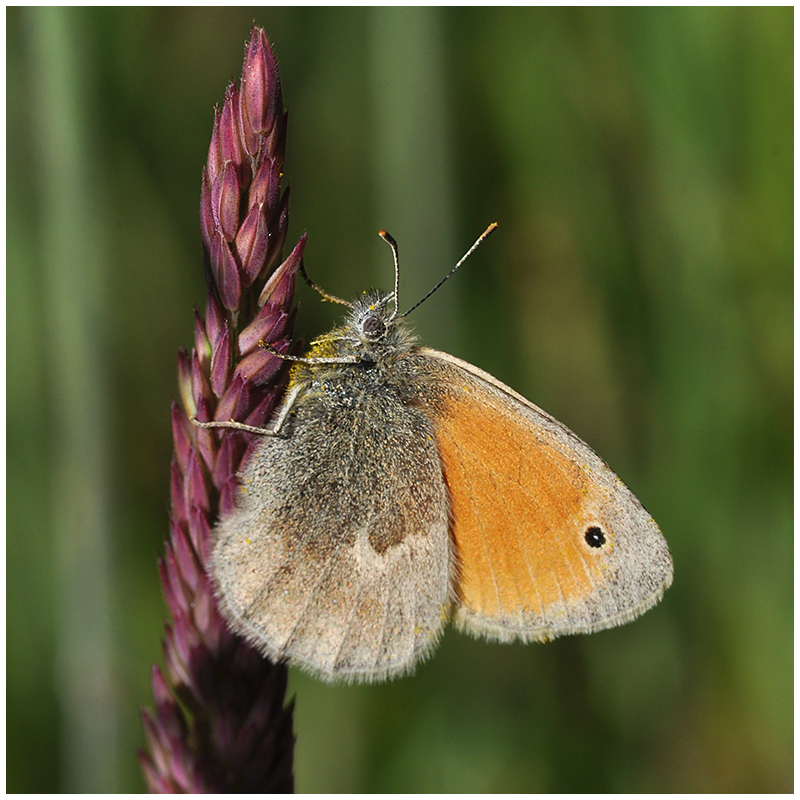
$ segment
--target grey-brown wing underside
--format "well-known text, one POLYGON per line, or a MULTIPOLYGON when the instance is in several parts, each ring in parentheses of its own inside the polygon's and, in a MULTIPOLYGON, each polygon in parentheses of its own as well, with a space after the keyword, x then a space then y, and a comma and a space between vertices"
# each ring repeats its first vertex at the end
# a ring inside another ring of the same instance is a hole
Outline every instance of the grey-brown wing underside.
POLYGON ((299 402, 278 437, 264 436, 243 474, 237 508, 217 525, 212 570, 224 614, 233 627, 272 659, 286 659, 325 680, 362 681, 379 680, 407 672, 435 646, 448 614, 454 568, 449 540, 447 497, 436 446, 426 417, 390 398, 362 396, 349 408, 316 397, 299 402))

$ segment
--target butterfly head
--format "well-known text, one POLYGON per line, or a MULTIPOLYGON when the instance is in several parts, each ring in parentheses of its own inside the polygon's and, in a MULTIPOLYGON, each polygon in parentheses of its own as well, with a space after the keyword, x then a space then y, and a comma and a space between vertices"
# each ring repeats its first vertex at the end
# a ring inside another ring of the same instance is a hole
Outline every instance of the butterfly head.
POLYGON ((353 308, 344 325, 348 332, 347 339, 358 349, 362 348, 366 351, 379 350, 389 350, 410 345, 413 339, 402 318, 398 316, 394 302, 394 294, 373 290, 363 292, 353 303, 353 308))

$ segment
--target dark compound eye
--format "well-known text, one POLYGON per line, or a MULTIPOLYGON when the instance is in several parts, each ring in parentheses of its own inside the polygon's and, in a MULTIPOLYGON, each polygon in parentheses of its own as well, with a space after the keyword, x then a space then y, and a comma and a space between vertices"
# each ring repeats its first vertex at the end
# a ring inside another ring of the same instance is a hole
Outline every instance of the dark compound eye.
POLYGON ((381 333, 384 329, 384 324, 380 317, 376 315, 370 315, 364 320, 363 327, 364 333, 371 335, 381 333))
POLYGON ((606 538, 602 529, 596 526, 590 526, 585 533, 585 539, 588 545, 593 548, 600 548, 605 544, 606 538))

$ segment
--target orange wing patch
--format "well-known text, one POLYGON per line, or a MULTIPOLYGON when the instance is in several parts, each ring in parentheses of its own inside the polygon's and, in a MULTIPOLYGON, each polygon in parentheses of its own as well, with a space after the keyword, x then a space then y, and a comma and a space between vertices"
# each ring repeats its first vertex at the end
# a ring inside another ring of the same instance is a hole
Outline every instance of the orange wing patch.
POLYGON ((544 430, 539 431, 530 420, 509 406, 518 402, 511 398, 499 398, 466 378, 463 390, 453 389, 438 419, 437 438, 451 501, 452 531, 460 568, 456 596, 469 617, 480 617, 480 623, 466 626, 499 638, 515 637, 546 638, 554 619, 568 624, 572 611, 603 582, 601 564, 588 553, 583 541, 586 502, 591 490, 586 470, 555 447, 544 430))

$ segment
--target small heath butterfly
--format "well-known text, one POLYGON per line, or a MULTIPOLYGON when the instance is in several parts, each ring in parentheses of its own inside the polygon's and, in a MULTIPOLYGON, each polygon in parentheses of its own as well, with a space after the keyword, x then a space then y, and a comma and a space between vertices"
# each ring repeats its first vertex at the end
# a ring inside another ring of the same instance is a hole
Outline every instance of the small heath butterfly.
MULTIPOLYGON (((548 414, 487 373, 459 358, 417 345, 397 307, 398 264, 396 243, 383 231, 395 254, 395 293, 367 292, 351 304, 323 293, 324 297, 351 307, 344 324, 313 342, 309 354, 294 364, 285 398, 268 430, 232 422, 195 423, 213 427, 229 427, 263 434, 241 476, 241 490, 235 509, 217 523, 211 567, 222 611, 231 626, 270 658, 295 664, 326 681, 375 682, 406 674, 434 650, 448 620, 465 632, 496 641, 545 641, 564 634, 589 633, 629 622, 659 601, 672 580, 672 559, 658 526, 627 487, 583 441, 548 414)), ((443 283, 494 228, 493 224, 434 290, 443 283)))

